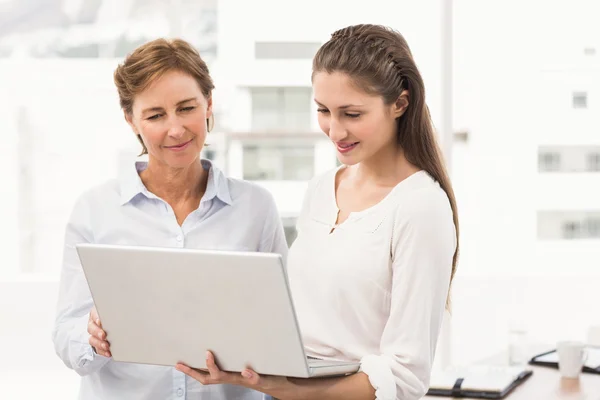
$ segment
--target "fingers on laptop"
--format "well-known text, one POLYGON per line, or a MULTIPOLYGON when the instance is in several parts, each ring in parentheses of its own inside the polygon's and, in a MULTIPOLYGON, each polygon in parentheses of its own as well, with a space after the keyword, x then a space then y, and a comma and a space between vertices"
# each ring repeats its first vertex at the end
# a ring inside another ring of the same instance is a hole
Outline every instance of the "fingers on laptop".
POLYGON ((201 384, 205 385, 209 384, 208 380, 211 378, 207 370, 195 369, 181 363, 176 364, 176 369, 181 372, 200 382, 201 384))
POLYGON ((112 356, 110 350, 109 351, 110 346, 108 342, 100 340, 94 336, 90 336, 89 341, 90 345, 93 347, 97 354, 101 355, 105 357, 110 357, 112 356))
POLYGON ((206 364, 208 371, 213 378, 218 378, 221 372, 217 365, 213 354, 211 351, 207 351, 206 354, 206 364))
POLYGON ((94 307, 90 313, 90 316, 87 329, 89 334, 90 334, 89 343, 94 349, 96 353, 106 357, 111 357, 110 349, 110 345, 108 341, 105 340, 107 336, 105 331, 100 327, 102 326, 94 307))

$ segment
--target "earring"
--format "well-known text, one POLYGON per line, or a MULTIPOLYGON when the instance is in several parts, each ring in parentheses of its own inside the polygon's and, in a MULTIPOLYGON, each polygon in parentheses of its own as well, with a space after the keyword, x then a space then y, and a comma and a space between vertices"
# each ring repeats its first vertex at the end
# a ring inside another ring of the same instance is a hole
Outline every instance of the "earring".
POLYGON ((214 115, 210 114, 212 115, 210 117, 206 119, 207 127, 207 132, 211 132, 214 127, 214 115))
POLYGON ((142 152, 138 155, 140 156, 148 153, 147 150, 147 149, 144 143, 141 135, 137 133, 136 132, 136 136, 142 147, 142 152))

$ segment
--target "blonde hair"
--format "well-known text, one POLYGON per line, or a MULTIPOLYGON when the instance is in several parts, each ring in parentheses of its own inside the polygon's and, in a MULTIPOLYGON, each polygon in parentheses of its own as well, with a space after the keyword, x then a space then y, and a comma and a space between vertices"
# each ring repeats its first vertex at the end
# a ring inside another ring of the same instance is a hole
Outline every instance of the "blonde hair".
MULTIPOLYGON (((214 85, 207 66, 200 56, 197 50, 187 42, 181 39, 175 39, 169 40, 160 38, 141 45, 126 57, 123 63, 118 66, 114 73, 114 81, 117 88, 120 101, 120 105, 124 112, 131 114, 135 97, 163 75, 171 71, 180 71, 188 74, 195 79, 205 97, 210 98, 214 85)), ((147 154, 147 150, 139 134, 138 139, 142 145, 143 149, 141 154, 147 154)))

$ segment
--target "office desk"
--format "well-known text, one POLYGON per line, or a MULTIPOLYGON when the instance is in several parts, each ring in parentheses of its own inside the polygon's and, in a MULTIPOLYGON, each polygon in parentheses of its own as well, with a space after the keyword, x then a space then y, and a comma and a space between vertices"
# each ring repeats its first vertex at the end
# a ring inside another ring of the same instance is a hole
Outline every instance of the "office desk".
MULTIPOLYGON (((526 381, 512 391, 505 399, 508 400, 600 400, 600 375, 587 373, 581 374, 579 379, 565 379, 561 377, 557 369, 552 368, 528 365, 533 371, 533 375, 526 381)), ((439 399, 437 400, 451 399, 451 397, 428 396, 424 397, 429 400, 439 399)), ((497 360, 506 359, 506 357, 501 355, 487 360, 487 363, 492 363, 497 360)), ((501 364, 496 361, 496 365, 501 364)))

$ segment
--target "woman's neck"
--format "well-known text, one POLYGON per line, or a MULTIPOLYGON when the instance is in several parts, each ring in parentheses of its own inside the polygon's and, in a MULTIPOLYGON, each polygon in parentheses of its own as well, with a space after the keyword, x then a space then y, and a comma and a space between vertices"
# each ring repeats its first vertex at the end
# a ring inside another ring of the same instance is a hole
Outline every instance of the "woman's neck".
POLYGON ((186 168, 173 168, 166 165, 150 161, 147 168, 139 174, 141 179, 148 190, 157 196, 171 204, 185 202, 201 198, 206 188, 208 173, 203 167, 199 159, 186 168))
POLYGON ((359 185, 368 184, 374 184, 378 186, 387 186, 392 187, 420 170, 408 161, 404 153, 403 149, 399 147, 386 149, 361 162, 354 166, 352 174, 354 182, 359 185))

